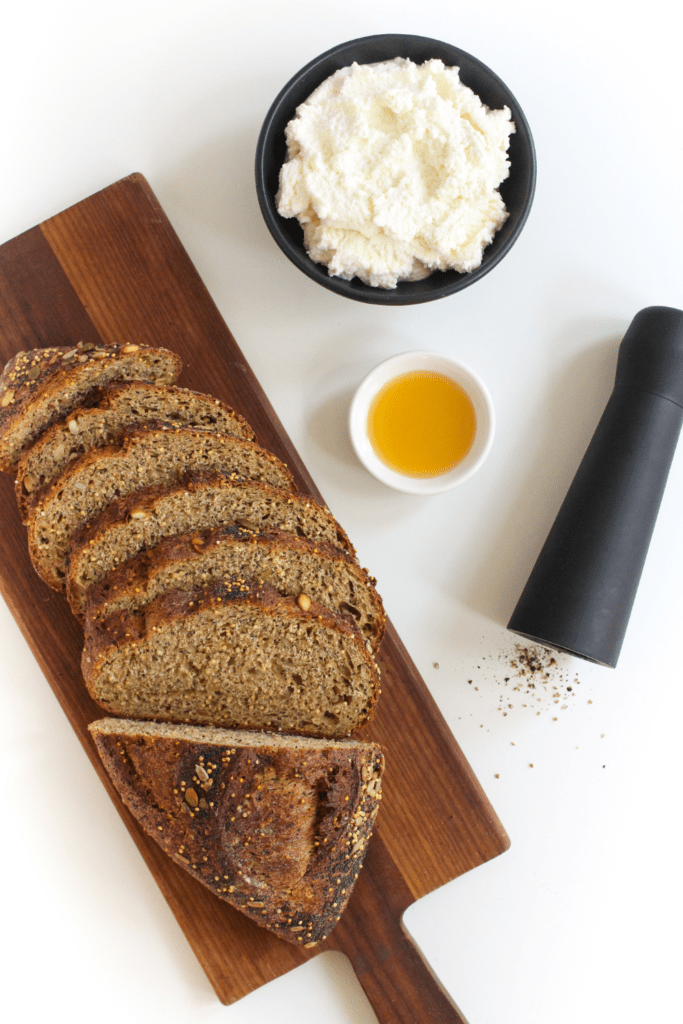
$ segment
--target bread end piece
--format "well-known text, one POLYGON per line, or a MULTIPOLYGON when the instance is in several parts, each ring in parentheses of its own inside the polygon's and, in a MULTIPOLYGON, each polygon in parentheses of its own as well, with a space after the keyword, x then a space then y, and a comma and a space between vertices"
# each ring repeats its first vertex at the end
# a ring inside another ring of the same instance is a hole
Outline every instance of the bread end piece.
POLYGON ((94 722, 89 728, 103 762, 120 796, 145 831, 182 868, 219 897, 285 941, 308 948, 327 938, 348 903, 363 861, 379 806, 384 759, 379 745, 351 740, 334 741, 191 726, 108 719, 94 722))

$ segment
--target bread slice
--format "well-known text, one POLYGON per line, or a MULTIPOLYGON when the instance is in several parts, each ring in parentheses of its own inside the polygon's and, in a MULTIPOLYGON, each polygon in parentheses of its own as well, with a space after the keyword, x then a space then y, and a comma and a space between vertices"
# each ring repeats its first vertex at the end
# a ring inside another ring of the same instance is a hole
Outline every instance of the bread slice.
POLYGON ((226 470, 238 477, 262 480, 286 489, 295 488, 291 474, 285 465, 272 454, 252 443, 235 437, 196 429, 158 424, 125 430, 120 442, 85 453, 60 474, 46 490, 37 494, 29 516, 28 529, 29 552, 34 566, 45 582, 54 589, 64 589, 67 559, 72 537, 77 530, 93 519, 117 498, 132 493, 152 484, 174 485, 191 467, 226 470))
POLYGON ((102 761, 122 799, 142 827, 175 862, 215 894, 282 939, 307 948, 328 937, 345 908, 361 868, 379 806, 384 759, 379 745, 351 740, 330 741, 147 722, 129 722, 109 718, 94 722, 90 729, 102 761))
POLYGON ((381 600, 370 577, 352 557, 327 544, 317 543, 277 530, 256 532, 235 525, 170 537, 153 548, 132 558, 89 591, 86 618, 93 623, 121 611, 134 612, 170 590, 193 590, 230 577, 254 579, 271 584, 281 596, 295 597, 304 610, 313 600, 339 615, 350 617, 366 640, 376 649, 382 637, 385 617, 381 600))
POLYGON ((72 609, 79 618, 83 618, 88 590, 129 558, 171 536, 224 525, 239 524, 253 530, 276 528, 307 538, 317 543, 325 542, 352 555, 354 550, 348 538, 330 512, 309 496, 287 492, 262 482, 233 480, 221 473, 208 474, 194 471, 185 475, 180 483, 172 487, 156 486, 146 488, 113 503, 99 516, 75 535, 69 557, 67 583, 67 596, 72 609))
POLYGON ((53 347, 20 352, 7 363, 0 378, 0 469, 8 471, 17 466, 23 452, 50 424, 63 417, 83 401, 84 397, 95 388, 116 380, 142 379, 159 383, 174 383, 182 368, 180 357, 165 349, 132 344, 101 346, 80 342, 75 347, 53 347))
POLYGON ((141 381, 130 381, 101 387, 89 397, 88 404, 76 407, 67 416, 48 428, 24 454, 18 466, 15 491, 23 523, 27 523, 30 506, 36 493, 49 483, 75 459, 91 449, 104 447, 117 440, 125 428, 149 421, 160 420, 178 425, 195 427, 234 435, 255 442, 254 432, 245 419, 214 397, 170 385, 156 385, 141 381))
POLYGON ((118 716, 332 737, 348 736, 371 719, 379 693, 378 667, 356 627, 313 602, 305 612, 293 598, 282 598, 270 587, 237 580, 192 592, 170 591, 136 613, 121 612, 95 625, 86 633, 82 664, 86 685, 93 699, 110 713, 118 716))

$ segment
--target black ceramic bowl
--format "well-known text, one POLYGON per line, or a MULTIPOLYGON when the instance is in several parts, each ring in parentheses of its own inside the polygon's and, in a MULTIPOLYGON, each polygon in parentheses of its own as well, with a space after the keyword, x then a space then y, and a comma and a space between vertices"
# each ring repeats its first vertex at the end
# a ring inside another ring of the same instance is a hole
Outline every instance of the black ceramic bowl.
POLYGON ((384 34, 360 38, 334 47, 312 61, 296 74, 277 96, 266 117, 259 137, 256 155, 256 186, 262 214, 273 237, 287 257, 309 277, 330 290, 359 301, 389 305, 402 305, 429 301, 449 295, 478 281, 506 255, 518 237, 526 221, 533 199, 536 175, 536 162, 533 142, 527 121, 515 98, 501 79, 477 59, 449 44, 420 36, 384 34), (510 215, 484 251, 481 266, 467 275, 452 271, 436 272, 421 281, 401 282, 392 290, 365 285, 357 277, 350 281, 328 275, 327 266, 311 261, 304 247, 302 230, 296 218, 283 218, 277 212, 275 199, 279 184, 279 171, 287 156, 285 126, 294 117, 296 109, 320 84, 337 70, 353 63, 365 64, 398 58, 408 58, 418 65, 432 58, 441 59, 445 65, 459 67, 461 82, 471 88, 489 108, 509 107, 516 127, 509 146, 510 175, 498 189, 510 215))

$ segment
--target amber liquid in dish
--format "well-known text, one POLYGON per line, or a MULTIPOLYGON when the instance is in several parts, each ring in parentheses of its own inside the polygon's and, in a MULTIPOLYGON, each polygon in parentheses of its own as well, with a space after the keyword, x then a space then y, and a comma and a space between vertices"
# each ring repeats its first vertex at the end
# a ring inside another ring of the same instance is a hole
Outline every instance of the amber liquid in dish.
POLYGON ((451 470, 466 456, 472 445, 476 430, 476 416, 472 402, 462 387, 446 376, 432 371, 412 371, 394 378, 382 387, 371 404, 368 416, 368 435, 374 452, 389 468, 405 476, 423 478, 439 476, 451 470))

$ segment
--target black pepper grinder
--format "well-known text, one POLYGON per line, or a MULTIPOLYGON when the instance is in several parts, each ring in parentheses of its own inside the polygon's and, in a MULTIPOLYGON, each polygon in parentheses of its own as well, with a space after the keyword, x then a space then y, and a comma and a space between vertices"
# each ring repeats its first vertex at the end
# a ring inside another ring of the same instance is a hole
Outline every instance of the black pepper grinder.
POLYGON ((508 629, 528 639, 599 664, 616 666, 683 420, 683 310, 654 305, 640 311, 631 322, 619 349, 614 390, 508 625, 508 629))

